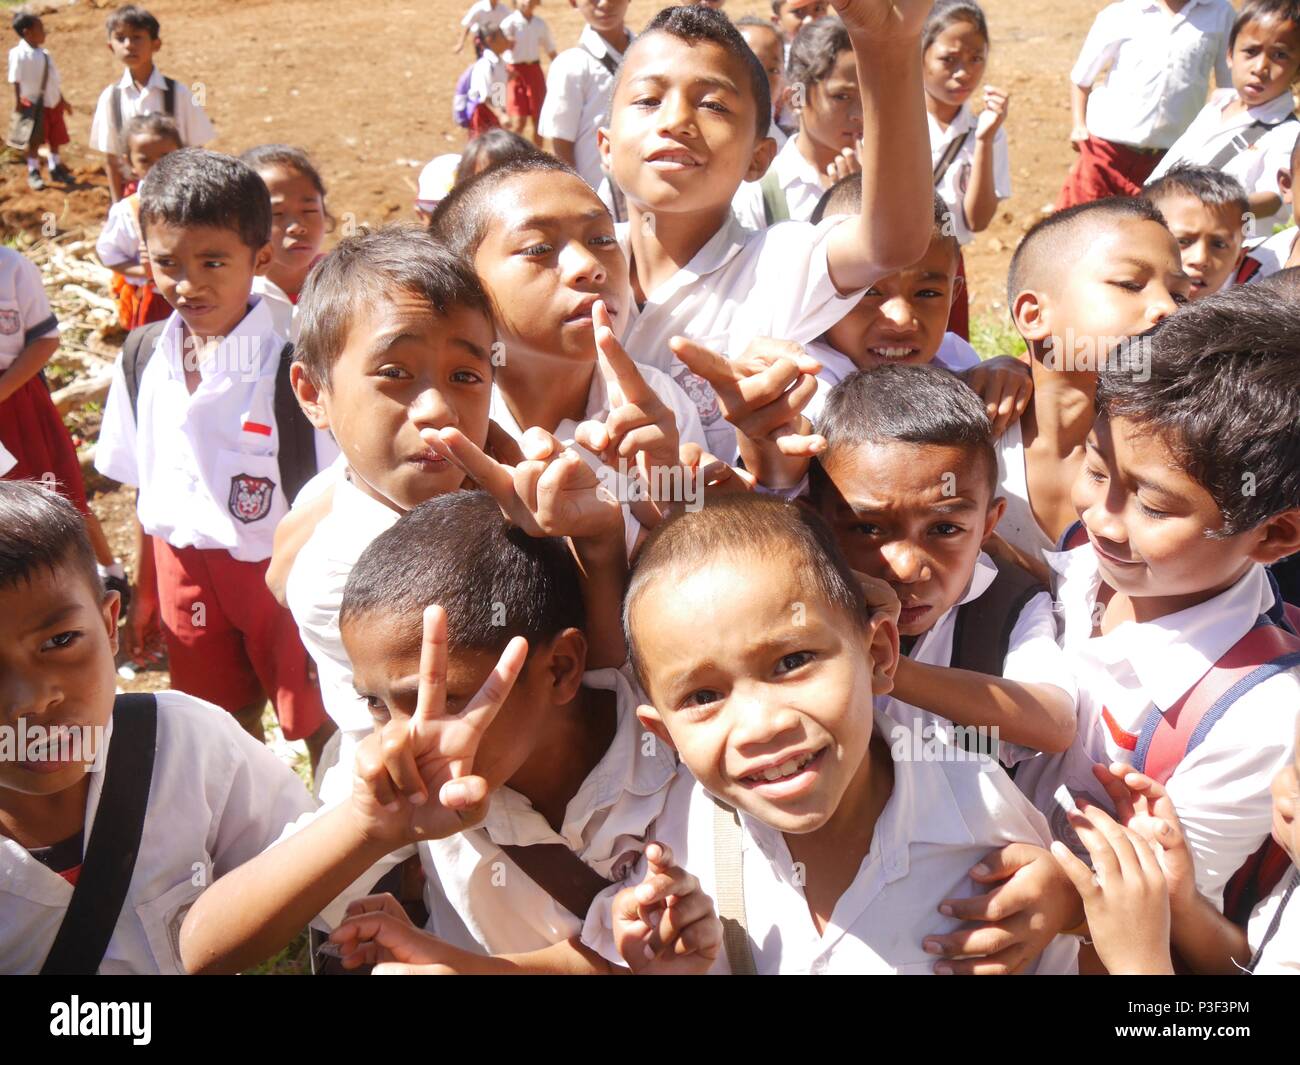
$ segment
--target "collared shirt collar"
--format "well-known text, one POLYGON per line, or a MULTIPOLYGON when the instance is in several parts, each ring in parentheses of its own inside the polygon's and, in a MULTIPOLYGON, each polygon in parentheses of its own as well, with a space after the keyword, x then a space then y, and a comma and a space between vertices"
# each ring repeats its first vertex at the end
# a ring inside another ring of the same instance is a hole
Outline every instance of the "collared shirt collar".
MULTIPOLYGON (((203 380, 249 373, 252 369, 253 350, 257 351, 257 368, 260 373, 267 352, 271 347, 267 339, 278 339, 278 346, 274 348, 277 356, 284 343, 275 331, 269 307, 260 296, 251 296, 249 302, 249 309, 231 334, 223 338, 215 351, 199 363, 198 369, 203 380)), ((173 376, 184 377, 185 332, 183 320, 178 312, 174 311, 159 339, 173 376)))
POLYGON ((124 70, 122 76, 117 84, 119 88, 138 93, 142 95, 155 87, 165 92, 166 86, 166 80, 155 63, 148 80, 140 91, 135 88, 135 82, 129 69, 124 70))

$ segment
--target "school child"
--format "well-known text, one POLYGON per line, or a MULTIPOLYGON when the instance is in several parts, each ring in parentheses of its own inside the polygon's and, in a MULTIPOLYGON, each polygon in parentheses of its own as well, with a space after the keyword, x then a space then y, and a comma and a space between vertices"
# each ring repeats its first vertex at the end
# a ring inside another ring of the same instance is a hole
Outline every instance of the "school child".
MULTIPOLYGON (((889 742, 889 719, 873 712, 872 699, 889 693, 898 657, 898 632, 891 616, 869 612, 861 588, 824 522, 804 507, 745 494, 675 517, 652 532, 633 572, 624 607, 630 656, 648 701, 637 710, 644 727, 675 750, 682 763, 646 840, 662 844, 725 918, 741 917, 739 931, 714 961, 689 956, 664 969, 740 973, 930 973, 935 962, 921 944, 955 926, 939 909, 941 900, 971 894, 970 868, 987 850, 1013 842, 1047 843, 1046 826, 1003 775, 968 759, 919 759, 889 742)), ((596 898, 584 925, 582 943, 618 964, 612 903, 622 887, 639 885, 647 863, 640 860, 631 874, 596 898)), ((1055 938, 1028 971, 1073 972, 1075 942, 1055 938)), ((664 905, 660 896, 643 900, 649 910, 664 905)))
POLYGON ((785 54, 784 39, 779 31, 770 21, 754 16, 745 16, 735 22, 736 27, 759 61, 767 76, 773 116, 768 135, 775 141, 779 153, 789 138, 776 122, 785 94, 785 54))
POLYGON ((263 299, 272 313, 273 327, 278 334, 296 344, 298 337, 297 303, 307 276, 320 257, 325 234, 333 228, 334 220, 327 210, 325 185, 313 162, 303 150, 285 145, 263 145, 244 152, 240 158, 262 178, 270 194, 272 209, 272 239, 275 255, 265 274, 257 275, 252 291, 263 299))
POLYGON ((730 464, 736 456, 735 434, 722 417, 714 389, 673 357, 673 337, 711 343, 726 356, 738 357, 756 337, 774 337, 800 344, 813 340, 854 306, 871 282, 922 257, 929 240, 931 214, 919 43, 928 0, 892 5, 874 0, 839 0, 836 6, 854 44, 863 114, 864 206, 857 217, 748 230, 730 208, 740 182, 761 177, 772 157, 767 79, 756 58, 725 16, 705 8, 668 8, 658 14, 630 48, 614 92, 609 124, 598 133, 603 161, 628 204, 629 220, 618 232, 630 259, 634 307, 622 342, 637 362, 668 372, 696 402, 712 454, 730 464), (718 70, 733 84, 717 100, 700 86, 715 81, 718 70))
POLYGON ((605 177, 597 145, 597 130, 607 123, 611 92, 616 74, 633 37, 624 20, 629 0, 569 0, 571 6, 580 12, 585 24, 577 45, 561 52, 548 67, 546 96, 537 124, 537 134, 550 140, 552 152, 576 170, 592 189, 599 189, 605 177))
POLYGON ((1071 145, 1079 154, 1058 197, 1057 210, 1113 195, 1136 195, 1168 149, 1185 132, 1205 104, 1212 69, 1219 90, 1232 85, 1227 46, 1236 14, 1228 0, 1167 0, 1166 4, 1137 0, 1117 0, 1098 13, 1070 75, 1072 118, 1071 145), (1109 66, 1104 84, 1095 86, 1096 79, 1109 66))
POLYGON ((114 371, 96 455, 96 469, 113 480, 136 487, 139 527, 153 543, 136 561, 137 596, 130 623, 139 630, 160 615, 174 686, 226 708, 253 735, 261 738, 261 712, 268 696, 274 702, 286 739, 303 739, 318 753, 325 714, 291 615, 272 599, 263 579, 276 526, 301 484, 335 455, 331 441, 319 439, 293 401, 283 339, 274 330, 269 309, 251 295, 253 278, 272 262, 270 199, 262 178, 238 160, 199 149, 180 149, 155 163, 141 190, 141 225, 155 282, 174 312, 170 319, 129 335, 114 371))
POLYGON ((1126 338, 1141 334, 1188 302, 1192 286, 1182 267, 1179 249, 1156 207, 1146 200, 1115 197, 1066 210, 1045 218, 1028 231, 1013 256, 1008 279, 1008 303, 1013 321, 1029 349, 1033 395, 1023 414, 997 439, 999 492, 1008 502, 997 532, 1031 570, 1046 578, 1044 558, 1077 517, 1070 499, 1071 486, 1081 466, 1092 421, 1097 369, 1110 363, 1112 348, 1126 338))
POLYGON ((479 56, 470 71, 466 100, 469 113, 468 128, 471 139, 488 130, 500 127, 501 121, 497 111, 505 106, 507 81, 506 63, 501 57, 509 42, 498 26, 484 30, 476 40, 481 44, 479 56))
POLYGON ((509 6, 496 0, 475 0, 462 19, 462 35, 453 51, 458 54, 462 51, 467 40, 471 37, 475 39, 476 54, 479 50, 482 36, 499 27, 512 12, 509 6))
POLYGON ((70 142, 64 117, 73 110, 62 94, 61 78, 52 57, 44 47, 46 32, 41 19, 34 14, 20 13, 13 16, 12 27, 20 42, 8 54, 8 80, 14 87, 15 100, 9 140, 10 146, 25 153, 29 187, 36 191, 44 190, 45 185, 40 172, 39 148, 43 143, 47 148, 50 179, 67 185, 73 182, 73 176, 60 160, 59 149, 70 142))
POLYGON ((1286 219, 1278 184, 1278 172, 1289 167, 1290 155, 1300 133, 1300 121, 1295 118, 1292 87, 1300 73, 1300 8, 1291 0, 1248 0, 1234 21, 1229 36, 1229 59, 1233 87, 1219 89, 1160 161, 1147 182, 1158 180, 1175 167, 1191 164, 1218 170, 1242 183, 1248 194, 1257 234, 1265 236, 1286 219))
MULTIPOLYGON (((1300 266, 1300 244, 1296 239, 1299 229, 1292 225, 1251 244, 1236 277, 1239 284, 1248 284, 1268 278, 1283 270, 1300 266)), ((1294 191, 1300 178, 1300 140, 1297 140, 1290 157, 1289 166, 1279 169, 1277 178, 1284 208, 1294 210, 1294 191)))
POLYGON ((1180 248, 1183 267, 1191 282, 1190 299, 1198 300, 1232 285, 1243 261, 1245 236, 1251 227, 1250 209, 1246 189, 1234 178, 1210 167, 1183 165, 1169 170, 1146 186, 1141 195, 1157 207, 1180 248))
MULTIPOLYGON (((977 119, 968 103, 983 78, 990 42, 984 11, 974 0, 938 0, 927 21, 922 40, 925 63, 925 85, 934 185, 950 209, 959 244, 966 245, 990 224, 1000 202, 1012 195, 1005 124, 1010 94, 992 86, 985 86, 983 108, 977 119)), ((969 339, 969 299, 963 260, 959 260, 958 275, 964 283, 955 293, 949 330, 964 339, 969 339)))
POLYGON ((772 0, 772 13, 771 22, 781 34, 784 42, 783 66, 787 63, 791 46, 796 36, 803 27, 826 17, 831 11, 829 0, 772 0))
MULTIPOLYGON (((445 153, 434 158, 422 169, 418 179, 415 206, 416 221, 426 226, 434 209, 455 183, 460 157, 457 153, 445 153)), ((476 138, 466 147, 479 144, 487 139, 496 131, 491 131, 482 137, 476 138)))
POLYGON ((493 129, 470 141, 455 166, 452 187, 462 184, 488 168, 504 162, 537 154, 538 150, 535 145, 518 134, 505 129, 493 129))
POLYGON ((576 938, 591 897, 636 860, 645 827, 656 816, 675 767, 669 748, 646 740, 635 715, 639 697, 622 671, 587 669, 588 629, 575 561, 563 539, 531 536, 506 522, 490 494, 452 491, 412 509, 368 546, 348 578, 338 624, 375 727, 356 754, 357 784, 341 802, 302 822, 281 842, 213 887, 211 897, 192 911, 180 940, 189 971, 231 971, 276 951, 316 915, 335 932, 347 965, 386 959, 348 948, 380 925, 424 953, 399 955, 395 960, 437 962, 458 971, 512 971, 511 960, 482 957, 550 949, 583 963, 568 941, 576 938), (420 931, 380 910, 376 899, 361 901, 380 872, 417 852, 426 875, 427 925, 420 931))
POLYGON ((186 85, 162 74, 154 64, 154 57, 162 47, 159 20, 137 5, 126 5, 114 10, 107 19, 108 47, 114 56, 125 68, 120 81, 104 89, 98 98, 87 146, 105 155, 105 167, 113 203, 134 190, 127 178, 123 157, 127 149, 125 138, 126 123, 139 114, 161 112, 175 121, 185 147, 203 146, 214 138, 215 131, 202 106, 196 102, 186 85))
POLYGON ((533 126, 533 140, 540 149, 542 142, 537 126, 546 93, 546 81, 540 61, 543 51, 552 62, 556 57, 557 51, 546 22, 534 12, 542 0, 517 0, 518 8, 503 20, 500 28, 510 44, 504 55, 509 77, 507 88, 507 128, 521 135, 525 134, 530 121, 533 126))
POLYGON ((100 973, 178 974, 183 971, 177 943, 182 918, 206 884, 262 851, 293 821, 315 805, 293 772, 217 708, 179 691, 114 695, 120 600, 116 592, 103 590, 83 523, 70 503, 36 483, 2 482, 0 497, 0 723, 19 741, 0 746, 0 965, 6 973, 85 975, 100 973))
POLYGON ((1092 771, 1093 765, 1121 762, 1165 785, 1195 858, 1197 890, 1231 917, 1239 892, 1228 884, 1269 838, 1269 784, 1291 759, 1296 710, 1300 703, 1300 640, 1283 625, 1282 604, 1264 567, 1300 547, 1300 496, 1293 457, 1300 442, 1300 393, 1294 379, 1298 317, 1296 309, 1265 288, 1245 285, 1217 294, 1181 311, 1138 339, 1141 363, 1102 371, 1096 395, 1097 418, 1072 495, 1081 526, 1064 539, 1065 547, 1083 543, 1055 558, 1064 643, 1080 685, 1079 730, 1069 751, 1024 763, 1016 781, 1053 824, 1054 836, 1080 854, 1084 850, 1070 829, 1067 792, 1115 809, 1092 771))
POLYGON ((792 44, 788 66, 792 108, 798 120, 798 133, 784 143, 759 181, 743 183, 732 205, 737 216, 752 228, 759 229, 787 220, 808 221, 827 187, 857 168, 856 148, 862 136, 863 119, 855 54, 846 27, 836 18, 826 18, 802 28, 792 44))
MULTIPOLYGON (((120 325, 128 331, 150 323, 165 320, 171 313, 171 308, 159 293, 151 278, 146 249, 140 233, 139 216, 139 195, 137 191, 111 204, 107 220, 96 242, 96 250, 101 262, 114 272, 113 290, 118 300, 120 325)), ((141 182, 152 167, 163 155, 183 147, 175 122, 164 114, 148 113, 135 116, 126 125, 127 160, 135 179, 141 182)))

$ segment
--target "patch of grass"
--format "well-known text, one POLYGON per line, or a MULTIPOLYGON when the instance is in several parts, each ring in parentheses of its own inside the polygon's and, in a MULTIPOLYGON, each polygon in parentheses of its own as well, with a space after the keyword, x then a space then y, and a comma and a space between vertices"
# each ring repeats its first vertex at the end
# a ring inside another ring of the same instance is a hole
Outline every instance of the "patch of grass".
POLYGON ((307 930, 302 930, 288 946, 268 960, 253 968, 246 971, 243 975, 310 975, 311 971, 309 955, 309 940, 307 930))
POLYGON ((1002 355, 1024 356, 1027 352, 1027 345, 1008 319, 1002 316, 982 315, 971 319, 970 342, 982 360, 1002 355))

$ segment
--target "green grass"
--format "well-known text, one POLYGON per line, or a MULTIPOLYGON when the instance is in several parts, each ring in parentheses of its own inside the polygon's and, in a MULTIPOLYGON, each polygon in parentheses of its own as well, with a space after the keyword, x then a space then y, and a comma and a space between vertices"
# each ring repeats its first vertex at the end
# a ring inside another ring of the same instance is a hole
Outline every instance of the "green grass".
POLYGON ((973 318, 971 323, 970 342, 982 360, 1001 355, 1022 356, 1028 351, 1023 339, 1014 328, 1008 319, 1002 316, 981 315, 973 318))

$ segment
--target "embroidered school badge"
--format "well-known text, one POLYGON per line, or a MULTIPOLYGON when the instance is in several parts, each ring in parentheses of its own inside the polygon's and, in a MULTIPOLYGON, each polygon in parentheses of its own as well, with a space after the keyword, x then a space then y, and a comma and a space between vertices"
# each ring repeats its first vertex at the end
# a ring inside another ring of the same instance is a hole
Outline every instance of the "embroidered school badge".
POLYGON ((709 382, 683 366, 673 375, 673 379, 696 405, 703 426, 707 427, 717 421, 722 415, 716 394, 709 382))
POLYGON ((245 474, 232 476, 228 507, 232 516, 241 522, 247 524, 260 520, 270 512, 275 484, 268 479, 245 474))
POLYGON ((21 324, 18 311, 13 309, 4 309, 0 311, 0 335, 10 336, 18 334, 21 328, 21 324))

